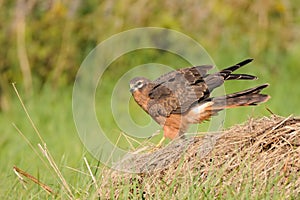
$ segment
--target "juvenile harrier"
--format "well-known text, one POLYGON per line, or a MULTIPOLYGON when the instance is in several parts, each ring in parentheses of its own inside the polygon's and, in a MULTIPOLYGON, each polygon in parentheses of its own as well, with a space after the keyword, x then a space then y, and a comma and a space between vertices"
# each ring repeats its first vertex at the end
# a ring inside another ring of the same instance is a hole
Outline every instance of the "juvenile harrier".
POLYGON ((208 119, 223 109, 244 106, 256 105, 259 103, 266 102, 271 96, 264 94, 260 94, 261 90, 269 85, 265 84, 235 93, 217 97, 209 97, 212 91, 223 84, 225 80, 254 80, 258 77, 246 74, 231 74, 236 70, 252 61, 254 59, 247 59, 237 64, 212 74, 207 74, 208 71, 214 67, 210 65, 198 66, 180 69, 165 74, 153 81, 151 81, 143 77, 136 77, 130 81, 130 90, 136 102, 159 124, 163 127, 165 137, 173 139, 184 134, 187 130, 189 125, 199 123, 208 119))

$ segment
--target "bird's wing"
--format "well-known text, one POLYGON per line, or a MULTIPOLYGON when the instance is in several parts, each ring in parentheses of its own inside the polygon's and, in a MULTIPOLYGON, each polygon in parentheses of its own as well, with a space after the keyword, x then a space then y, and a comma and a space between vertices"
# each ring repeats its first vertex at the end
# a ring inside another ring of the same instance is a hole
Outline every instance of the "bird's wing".
POLYGON ((257 77, 252 75, 246 74, 233 74, 233 72, 249 63, 253 61, 253 59, 247 59, 234 65, 224 69, 216 73, 210 74, 206 74, 204 78, 203 78, 206 83, 208 87, 210 92, 212 91, 223 84, 225 80, 253 80, 257 79, 257 77))
POLYGON ((150 100, 148 104, 148 111, 151 116, 163 116, 167 117, 172 113, 183 113, 187 111, 194 103, 209 96, 209 90, 203 78, 203 77, 207 75, 207 71, 214 67, 206 64, 205 66, 199 66, 181 69, 167 73, 168 74, 163 75, 153 82, 155 85, 149 93, 150 100))

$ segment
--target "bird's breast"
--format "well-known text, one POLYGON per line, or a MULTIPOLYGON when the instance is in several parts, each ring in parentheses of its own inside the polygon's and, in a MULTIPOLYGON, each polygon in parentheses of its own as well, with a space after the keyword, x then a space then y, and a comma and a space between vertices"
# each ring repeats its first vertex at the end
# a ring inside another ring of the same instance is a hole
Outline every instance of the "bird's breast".
POLYGON ((138 90, 137 90, 132 94, 134 98, 138 105, 142 107, 144 111, 146 111, 148 114, 147 108, 149 100, 149 97, 147 96, 143 93, 138 90))

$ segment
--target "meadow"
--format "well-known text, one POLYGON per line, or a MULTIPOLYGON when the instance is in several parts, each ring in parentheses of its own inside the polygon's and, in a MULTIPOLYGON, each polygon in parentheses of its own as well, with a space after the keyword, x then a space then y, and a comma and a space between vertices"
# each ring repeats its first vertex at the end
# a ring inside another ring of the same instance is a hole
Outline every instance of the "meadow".
MULTIPOLYGON (((167 1, 160 3, 144 0, 136 2, 131 0, 119 1, 106 1, 99 3, 95 1, 50 1, 40 2, 39 1, 0 1, 0 25, 1 29, 0 42, 0 68, 1 72, 0 97, 0 199, 92 199, 97 198, 97 190, 89 171, 89 165, 97 180, 102 180, 106 169, 87 150, 79 138, 73 118, 72 107, 72 94, 76 73, 84 59, 96 45, 113 35, 132 28, 153 26, 171 29, 181 32, 191 37, 202 45, 220 69, 250 57, 255 59, 252 63, 238 72, 256 74, 260 79, 254 82, 226 83, 225 88, 228 93, 268 82, 270 86, 264 91, 272 97, 268 102, 257 107, 232 109, 226 112, 225 128, 242 123, 251 117, 270 116, 270 111, 275 114, 286 117, 290 115, 300 116, 299 96, 300 50, 300 13, 296 1, 252 1, 254 2, 232 0, 223 2, 213 0, 206 3, 189 0, 184 3, 180 1, 167 1), (15 165, 53 189, 55 195, 49 194, 39 185, 23 177, 27 183, 22 183, 12 169, 15 165), (64 185, 40 150, 38 144, 43 145, 43 140, 67 183, 68 187, 64 185), (13 84, 14 83, 21 98, 19 99, 13 84), (42 138, 41 142, 36 129, 42 138), (21 102, 26 106, 26 112, 21 102), (88 161, 88 166, 84 159, 88 161)), ((116 143, 121 133, 111 114, 111 98, 113 88, 122 75, 136 66, 147 63, 159 63, 177 68, 190 66, 187 61, 168 53, 155 50, 142 50, 129 53, 114 61, 104 74, 97 92, 95 102, 96 113, 110 139, 116 143)), ((212 169, 212 173, 202 189, 191 187, 199 181, 197 177, 185 185, 190 194, 184 193, 184 187, 181 188, 182 196, 172 196, 172 190, 176 182, 172 181, 165 191, 157 191, 155 198, 185 198, 196 199, 200 196, 210 199, 217 198, 211 189, 214 185, 215 177, 222 177, 221 170, 212 169)), ((229 199, 271 198, 268 194, 271 188, 266 188, 253 196, 251 187, 246 182, 239 194, 227 185, 221 185, 220 192, 217 197, 229 199)), ((135 120, 141 124, 149 122, 148 118, 131 99, 130 106, 135 120)), ((122 188, 122 198, 140 199, 140 196, 134 196, 133 186, 128 184, 122 188)), ((130 150, 130 147, 123 137, 119 145, 130 150)), ((284 199, 278 191, 272 199, 284 199)), ((160 139, 161 135, 153 139, 154 144, 160 139)), ((205 124, 199 128, 205 131, 205 124)), ((277 180, 269 180, 271 184, 277 180)), ((151 182, 151 177, 145 180, 151 182)), ((117 187, 112 184, 112 190, 117 187)))

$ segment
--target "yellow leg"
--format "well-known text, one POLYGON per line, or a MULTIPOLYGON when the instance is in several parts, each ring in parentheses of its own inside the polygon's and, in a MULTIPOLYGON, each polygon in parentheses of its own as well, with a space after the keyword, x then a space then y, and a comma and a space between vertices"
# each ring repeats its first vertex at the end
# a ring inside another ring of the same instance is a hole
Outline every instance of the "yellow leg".
POLYGON ((157 148, 162 146, 162 144, 166 138, 163 136, 162 138, 156 146, 157 148))

